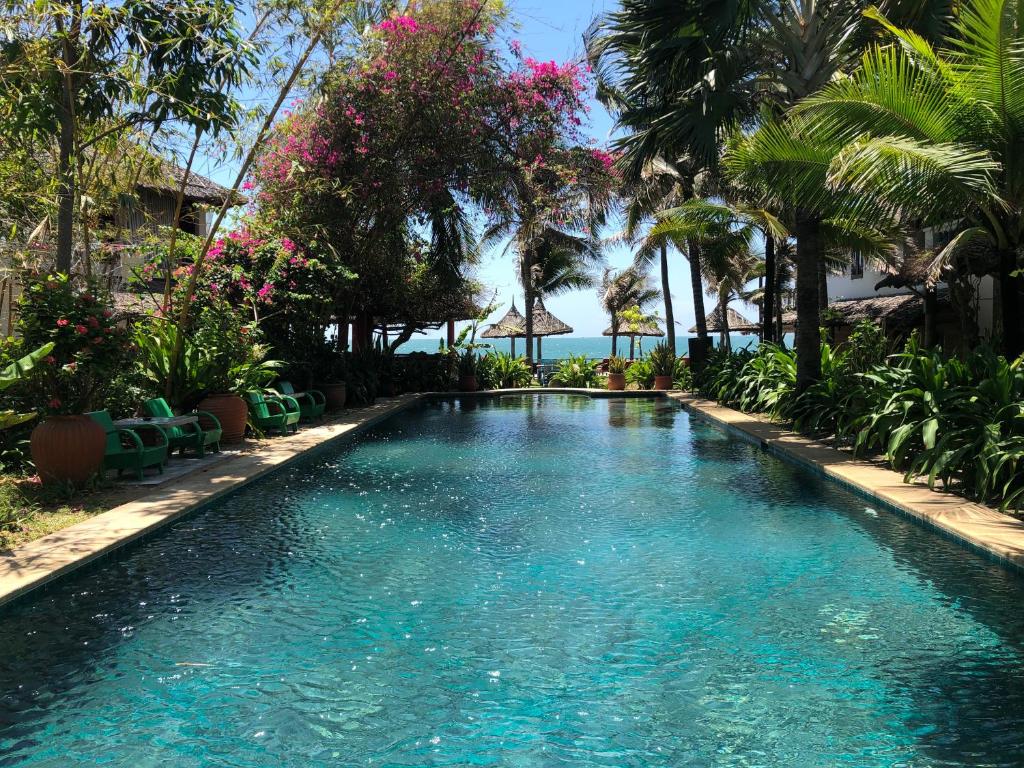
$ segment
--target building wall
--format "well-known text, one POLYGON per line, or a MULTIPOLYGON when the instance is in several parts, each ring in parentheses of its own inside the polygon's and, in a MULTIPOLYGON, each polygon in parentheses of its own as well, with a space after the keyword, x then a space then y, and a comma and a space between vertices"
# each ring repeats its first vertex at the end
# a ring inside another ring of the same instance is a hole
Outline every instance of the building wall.
POLYGON ((907 293, 906 289, 886 288, 876 291, 874 286, 888 275, 886 273, 866 263, 861 277, 852 277, 851 272, 852 267, 847 267, 841 275, 832 274, 828 275, 828 293, 830 301, 845 299, 856 299, 907 293))

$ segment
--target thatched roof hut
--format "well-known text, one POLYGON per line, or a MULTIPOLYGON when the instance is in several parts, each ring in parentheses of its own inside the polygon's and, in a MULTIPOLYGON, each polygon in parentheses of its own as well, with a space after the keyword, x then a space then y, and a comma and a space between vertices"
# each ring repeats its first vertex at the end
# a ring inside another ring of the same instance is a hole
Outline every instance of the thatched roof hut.
POLYGON ((513 338, 525 336, 525 317, 517 310, 514 300, 508 312, 497 322, 491 325, 481 333, 481 338, 513 338))
MULTIPOLYGON (((621 337, 641 336, 654 337, 663 337, 665 332, 654 320, 642 323, 639 327, 635 326, 629 326, 625 324, 620 325, 617 335, 621 337)), ((602 335, 609 337, 613 335, 613 329, 609 327, 603 331, 602 335)))
POLYGON ((560 335, 568 334, 573 332, 573 328, 564 323, 548 311, 544 306, 542 298, 538 297, 535 303, 533 313, 533 334, 537 337, 560 335))
MULTIPOLYGON (((760 330, 758 324, 751 321, 744 317, 732 308, 727 308, 727 320, 729 331, 732 332, 746 334, 756 333, 760 330)), ((707 328, 709 332, 718 332, 722 330, 721 325, 721 307, 717 306, 706 317, 707 328)), ((689 333, 697 333, 697 327, 695 325, 689 329, 689 333)))
MULTIPOLYGON (((908 332, 923 321, 924 311, 924 302, 919 295, 911 293, 893 295, 831 301, 821 319, 822 325, 832 327, 853 326, 862 321, 867 320, 882 325, 887 334, 896 335, 908 332)), ((796 326, 796 312, 792 310, 783 314, 783 328, 788 331, 793 331, 796 326)), ((944 290, 938 293, 938 304, 943 310, 949 306, 948 292, 944 290)))

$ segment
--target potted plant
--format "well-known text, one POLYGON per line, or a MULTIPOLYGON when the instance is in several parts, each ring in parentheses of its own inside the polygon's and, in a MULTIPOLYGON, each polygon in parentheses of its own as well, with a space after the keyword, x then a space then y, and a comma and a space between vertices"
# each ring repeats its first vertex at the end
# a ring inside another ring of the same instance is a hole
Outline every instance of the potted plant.
POLYGON ((66 275, 29 278, 19 304, 19 330, 23 343, 30 347, 51 343, 50 352, 35 365, 27 387, 35 406, 45 414, 45 419, 33 430, 30 440, 30 451, 40 478, 46 483, 79 485, 89 480, 99 471, 104 458, 106 438, 103 428, 83 413, 94 408, 101 408, 112 380, 125 363, 128 349, 123 329, 117 327, 112 310, 94 284, 76 288, 66 275))
POLYGON ((625 373, 627 366, 627 361, 622 357, 613 355, 609 358, 608 363, 607 389, 613 391, 620 391, 625 389, 626 380, 625 373))
POLYGON ((475 350, 471 348, 461 353, 458 359, 459 389, 464 392, 472 392, 477 391, 478 387, 477 377, 478 365, 478 358, 475 350))
POLYGON ((671 390, 673 383, 673 376, 675 372, 676 358, 667 343, 661 342, 651 352, 648 357, 654 376, 654 382, 653 389, 658 390, 671 390))
POLYGON ((265 388, 275 377, 280 363, 266 360, 267 348, 259 342, 258 328, 243 322, 239 312, 225 302, 216 302, 200 311, 186 344, 188 348, 183 356, 187 370, 182 373, 190 379, 190 389, 202 396, 197 407, 214 415, 222 424, 222 443, 238 443, 244 438, 249 409, 241 395, 250 390, 265 388))

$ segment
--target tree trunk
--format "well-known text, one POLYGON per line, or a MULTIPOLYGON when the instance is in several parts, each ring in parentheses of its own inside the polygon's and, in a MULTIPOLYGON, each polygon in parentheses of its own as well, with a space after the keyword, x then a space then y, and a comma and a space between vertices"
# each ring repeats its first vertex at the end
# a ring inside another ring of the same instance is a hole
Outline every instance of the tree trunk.
POLYGON ((1022 278, 1014 274, 1018 268, 1016 254, 1013 250, 1003 250, 999 255, 1000 315, 1001 319, 1004 356, 1012 362, 1024 352, 1024 335, 1021 328, 1021 296, 1022 278))
POLYGON ((611 356, 613 357, 617 356, 618 323, 617 322, 616 316, 613 312, 611 315, 612 342, 611 351, 611 356))
POLYGON ((668 264, 668 251, 667 244, 663 242, 661 245, 660 258, 662 290, 665 312, 667 343, 673 354, 676 354, 676 339, 674 325, 674 316, 672 300, 670 288, 668 264))
POLYGON ((535 297, 532 288, 533 281, 532 268, 532 254, 529 248, 525 248, 522 257, 522 281, 524 288, 525 310, 525 345, 528 364, 532 371, 534 360, 533 337, 533 312, 535 297))
POLYGON ((821 375, 820 334, 820 304, 819 263, 821 259, 820 236, 820 220, 809 212, 798 211, 796 219, 796 269, 796 301, 797 323, 796 331, 797 389, 802 392, 819 380, 821 375))
POLYGON ((776 268, 775 239, 771 234, 765 233, 765 269, 764 290, 762 300, 762 341, 771 342, 775 340, 775 333, 774 324, 775 320, 776 282, 775 274, 776 268))
POLYGON ((58 156, 57 225, 55 267, 57 272, 70 274, 72 265, 74 234, 74 212, 76 193, 76 182, 74 156, 75 144, 75 107, 76 97, 77 43, 81 22, 80 6, 76 6, 77 11, 72 17, 70 29, 65 33, 63 18, 59 14, 54 18, 58 33, 64 37, 62 51, 64 74, 61 81, 61 100, 58 112, 58 156))
POLYGON ((924 299, 924 344, 926 348, 934 347, 937 343, 937 295, 936 288, 934 285, 929 287, 925 286, 924 299))
POLYGON ((704 304, 703 286, 701 276, 701 261, 700 246, 696 241, 691 239, 688 243, 688 257, 690 268, 697 336, 705 342, 708 338, 708 332, 704 304))
POLYGON ((823 258, 818 261, 818 273, 819 311, 824 311, 829 306, 828 283, 827 284, 828 271, 823 258))

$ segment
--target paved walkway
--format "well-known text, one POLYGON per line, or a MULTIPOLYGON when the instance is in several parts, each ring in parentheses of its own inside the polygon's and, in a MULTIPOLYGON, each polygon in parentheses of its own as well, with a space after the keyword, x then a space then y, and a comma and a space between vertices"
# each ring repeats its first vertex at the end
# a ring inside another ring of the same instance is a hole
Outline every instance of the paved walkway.
POLYGON ((209 467, 202 467, 170 484, 157 486, 151 493, 70 527, 28 543, 0 556, 0 606, 17 597, 147 534, 168 523, 344 435, 361 432, 394 413, 408 407, 420 399, 420 395, 407 395, 381 401, 369 407, 348 410, 324 424, 302 428, 297 434, 264 442, 258 451, 241 452, 209 467))
POLYGON ((932 490, 922 483, 906 484, 902 473, 858 459, 823 442, 788 431, 762 417, 744 413, 684 393, 670 393, 670 397, 678 401, 692 414, 724 427, 778 454, 816 470, 846 486, 858 490, 891 506, 1019 572, 1024 574, 1024 522, 990 507, 971 502, 953 494, 932 490))

